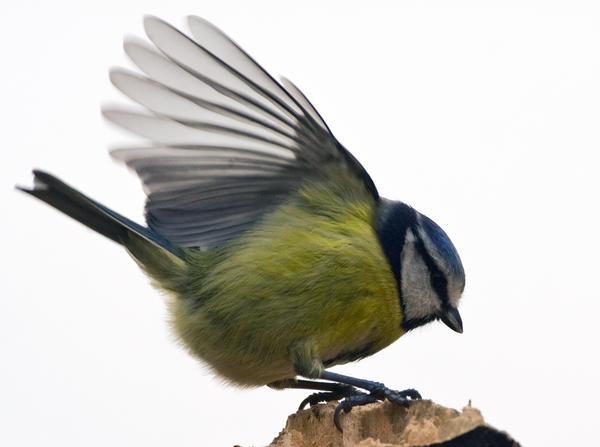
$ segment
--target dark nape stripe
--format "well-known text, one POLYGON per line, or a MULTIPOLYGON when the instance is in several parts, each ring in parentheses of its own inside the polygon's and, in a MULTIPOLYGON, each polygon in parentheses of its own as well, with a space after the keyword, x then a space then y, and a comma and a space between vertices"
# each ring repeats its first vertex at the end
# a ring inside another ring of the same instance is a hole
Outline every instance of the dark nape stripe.
POLYGON ((405 320, 402 325, 405 330, 408 331, 412 330, 416 328, 424 325, 433 321, 438 317, 435 316, 428 316, 426 317, 416 318, 405 320))
POLYGON ((379 206, 376 227, 376 232, 393 274, 397 285, 399 304, 404 316, 406 313, 402 297, 401 276, 401 255, 405 243, 407 230, 416 225, 416 211, 409 206, 401 202, 382 201, 379 206))
POLYGON ((435 261, 427 250, 424 243, 415 226, 412 230, 415 236, 416 242, 415 246, 425 263, 429 271, 431 284, 433 289, 440 299, 443 305, 449 305, 449 300, 447 286, 448 282, 446 277, 440 269, 435 261))

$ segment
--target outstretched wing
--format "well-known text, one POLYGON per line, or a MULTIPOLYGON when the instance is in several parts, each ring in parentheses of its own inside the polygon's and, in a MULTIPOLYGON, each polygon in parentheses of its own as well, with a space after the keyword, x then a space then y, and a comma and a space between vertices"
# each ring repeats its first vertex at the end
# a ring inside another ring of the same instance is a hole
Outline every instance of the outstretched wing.
POLYGON ((207 21, 197 17, 189 17, 193 40, 158 18, 146 17, 144 24, 148 37, 159 51, 142 42, 126 39, 124 46, 126 53, 146 77, 120 68, 111 71, 111 81, 123 93, 147 109, 149 113, 105 108, 104 114, 112 122, 148 140, 148 146, 114 150, 112 155, 132 168, 142 180, 146 194, 146 220, 150 227, 176 244, 189 247, 211 248, 219 246, 248 229, 263 215, 283 201, 300 185, 310 179, 327 177, 332 165, 345 165, 362 180, 365 188, 378 200, 378 193, 371 179, 359 162, 336 140, 321 117, 304 95, 288 80, 276 81, 231 39, 207 21))

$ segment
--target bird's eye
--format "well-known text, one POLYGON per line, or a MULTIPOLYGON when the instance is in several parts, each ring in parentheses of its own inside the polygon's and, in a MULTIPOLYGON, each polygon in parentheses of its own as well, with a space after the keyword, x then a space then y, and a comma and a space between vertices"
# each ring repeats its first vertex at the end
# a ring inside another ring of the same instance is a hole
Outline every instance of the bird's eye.
POLYGON ((438 281, 436 280, 441 280, 445 277, 444 276, 441 272, 436 270, 431 272, 431 277, 432 279, 438 281))

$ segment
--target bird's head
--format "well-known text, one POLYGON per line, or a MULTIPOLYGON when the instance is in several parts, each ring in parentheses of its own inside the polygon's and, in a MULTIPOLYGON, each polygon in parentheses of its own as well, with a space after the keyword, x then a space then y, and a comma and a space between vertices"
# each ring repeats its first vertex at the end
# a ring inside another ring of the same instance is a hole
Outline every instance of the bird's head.
POLYGON ((403 314, 402 326, 406 330, 410 330, 434 320, 439 319, 456 332, 463 333, 462 321, 457 307, 465 285, 465 275, 461 260, 452 242, 443 230, 432 220, 402 202, 384 201, 381 206, 378 218, 377 231, 382 245, 398 284, 399 298, 403 314))

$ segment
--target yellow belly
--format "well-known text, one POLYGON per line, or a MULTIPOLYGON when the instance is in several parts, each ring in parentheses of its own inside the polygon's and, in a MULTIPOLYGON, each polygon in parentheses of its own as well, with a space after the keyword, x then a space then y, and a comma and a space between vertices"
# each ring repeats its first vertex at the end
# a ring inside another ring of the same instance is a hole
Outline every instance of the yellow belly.
POLYGON ((218 256, 192 297, 176 300, 172 306, 173 326, 184 345, 226 380, 244 386, 262 385, 277 380, 295 376, 294 362, 312 362, 330 365, 349 361, 360 355, 372 354, 393 342, 402 334, 401 324, 402 318, 395 281, 372 225, 373 216, 372 205, 366 202, 346 203, 335 213, 325 215, 306 202, 283 205, 262 223, 229 246, 218 256))

